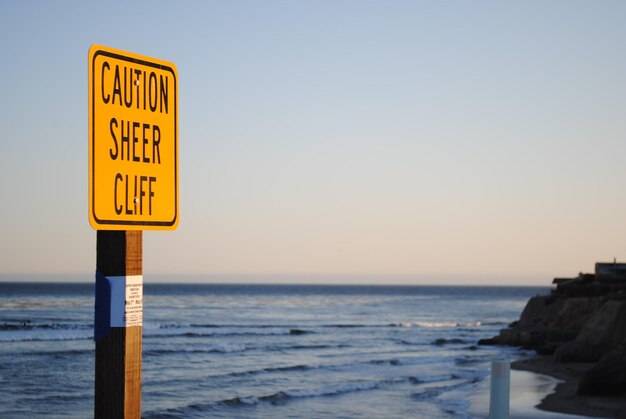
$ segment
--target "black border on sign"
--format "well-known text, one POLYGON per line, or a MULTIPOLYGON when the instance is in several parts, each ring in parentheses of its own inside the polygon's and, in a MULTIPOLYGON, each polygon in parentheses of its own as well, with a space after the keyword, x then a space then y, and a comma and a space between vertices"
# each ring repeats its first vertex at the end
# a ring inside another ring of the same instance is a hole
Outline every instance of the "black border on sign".
POLYGON ((129 57, 116 53, 104 50, 97 50, 93 55, 91 64, 92 78, 92 101, 91 105, 92 121, 91 131, 92 165, 92 171, 91 175, 92 179, 92 214, 95 221, 99 224, 105 225, 136 226, 157 226, 164 227, 173 226, 176 222, 178 214, 178 207, 177 203, 178 191, 177 167, 178 159, 177 152, 178 146, 177 141, 178 131, 177 122, 178 118, 177 107, 177 83, 176 74, 172 67, 153 62, 147 61, 142 59, 129 57), (96 164, 95 155, 95 91, 96 87, 95 78, 95 66, 96 58, 101 55, 132 63, 168 71, 172 74, 174 81, 174 187, 174 218, 170 221, 143 221, 121 220, 107 220, 98 218, 96 214, 95 201, 95 168, 96 164))

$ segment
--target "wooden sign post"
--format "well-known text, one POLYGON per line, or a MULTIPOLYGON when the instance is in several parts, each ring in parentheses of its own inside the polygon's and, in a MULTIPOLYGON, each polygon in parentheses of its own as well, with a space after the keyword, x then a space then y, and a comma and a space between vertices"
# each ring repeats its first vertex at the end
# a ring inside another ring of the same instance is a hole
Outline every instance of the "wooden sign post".
MULTIPOLYGON (((109 335, 96 341, 95 418, 141 418, 141 373, 142 351, 142 325, 132 327, 110 327, 109 335)), ((127 276, 142 275, 142 231, 103 231, 97 231, 97 271, 107 277, 114 277, 113 281, 120 281, 127 276)))
POLYGON ((93 44, 89 51, 88 71, 89 91, 89 222, 97 232, 96 295, 94 333, 96 343, 95 418, 141 418, 141 380, 143 303, 142 238, 143 230, 175 230, 179 220, 178 177, 178 72, 173 63, 93 44))

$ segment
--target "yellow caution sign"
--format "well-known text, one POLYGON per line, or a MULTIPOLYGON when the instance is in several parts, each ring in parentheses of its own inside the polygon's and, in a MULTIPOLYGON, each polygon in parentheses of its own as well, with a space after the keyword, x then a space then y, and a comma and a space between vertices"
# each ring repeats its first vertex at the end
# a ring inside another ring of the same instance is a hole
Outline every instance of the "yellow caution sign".
POLYGON ((179 220, 178 155, 178 72, 173 63, 94 44, 90 49, 88 62, 89 100, 89 218, 91 226, 98 230, 175 230, 179 220))

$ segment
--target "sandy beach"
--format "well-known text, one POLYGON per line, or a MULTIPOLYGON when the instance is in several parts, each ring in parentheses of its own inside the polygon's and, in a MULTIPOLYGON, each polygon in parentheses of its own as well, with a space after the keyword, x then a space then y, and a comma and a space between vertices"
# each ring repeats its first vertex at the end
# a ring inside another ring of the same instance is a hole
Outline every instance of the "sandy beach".
MULTIPOLYGON (((579 418, 582 416, 565 413, 559 413, 556 411, 541 410, 539 407, 543 399, 555 391, 561 380, 550 376, 533 372, 521 370, 511 370, 510 419, 570 419, 579 418)), ((489 378, 480 383, 475 390, 474 394, 469 398, 470 406, 468 412, 472 417, 481 418, 488 418, 489 414, 490 382, 489 378)))
MULTIPOLYGON (((576 392, 580 376, 591 364, 556 364, 548 357, 538 357, 530 359, 512 362, 511 379, 510 419, 547 419, 602 418, 623 418, 626 411, 626 400, 617 398, 578 396, 576 392)), ((489 412, 490 379, 487 379, 480 383, 475 392, 469 399, 471 406, 468 412, 474 417, 487 419, 489 412)))
POLYGON ((571 363, 563 364, 555 363, 551 357, 538 356, 532 359, 516 361, 512 365, 512 369, 520 371, 527 371, 556 378, 560 381, 555 387, 553 391, 536 406, 540 409, 550 412, 557 412, 589 417, 626 418, 626 399, 615 397, 597 397, 583 396, 576 394, 580 378, 585 371, 593 365, 585 363, 571 363))

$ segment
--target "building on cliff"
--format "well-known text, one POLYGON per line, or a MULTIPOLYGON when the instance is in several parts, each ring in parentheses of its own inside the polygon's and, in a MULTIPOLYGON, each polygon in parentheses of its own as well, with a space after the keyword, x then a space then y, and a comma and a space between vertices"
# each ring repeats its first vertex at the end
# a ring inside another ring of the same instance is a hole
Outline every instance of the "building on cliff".
POLYGON ((595 265, 595 269, 594 273, 580 273, 577 277, 567 278, 558 277, 554 279, 552 283, 558 286, 571 285, 583 283, 597 282, 607 284, 626 284, 626 263, 617 262, 615 259, 613 262, 597 262, 595 265))
POLYGON ((600 262, 595 263, 595 279, 602 282, 612 282, 616 281, 621 282, 626 282, 626 263, 619 263, 614 260, 612 263, 600 262))

